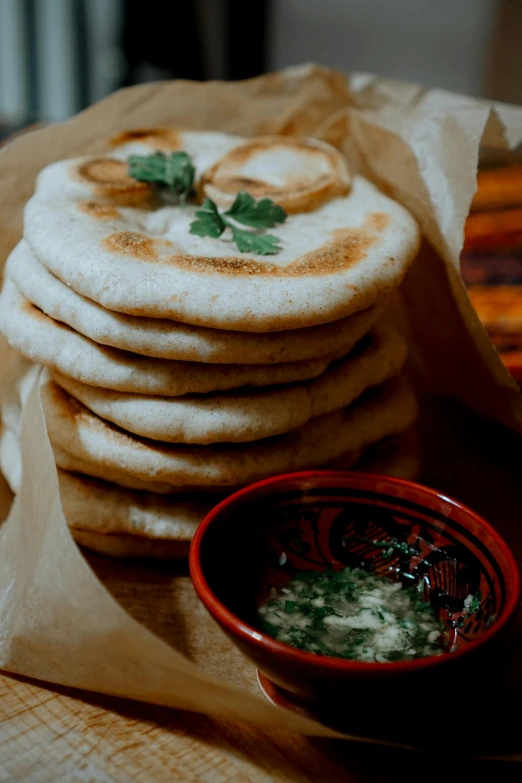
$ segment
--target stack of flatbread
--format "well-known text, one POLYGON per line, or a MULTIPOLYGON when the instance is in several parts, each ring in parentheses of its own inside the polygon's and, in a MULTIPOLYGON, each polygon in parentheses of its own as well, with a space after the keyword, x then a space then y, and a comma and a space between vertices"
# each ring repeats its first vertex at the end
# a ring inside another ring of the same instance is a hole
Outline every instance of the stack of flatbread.
MULTIPOLYGON (((401 373, 408 352, 402 336, 385 320, 386 307, 419 249, 419 227, 407 211, 360 177, 351 177, 342 156, 332 147, 316 141, 274 136, 248 140, 226 134, 159 129, 127 132, 112 142, 107 156, 61 161, 43 169, 24 215, 24 237, 8 259, 0 303, 0 327, 11 345, 27 359, 46 368, 41 377, 44 411, 57 466, 65 515, 77 541, 95 550, 121 556, 175 557, 185 554, 193 532, 206 510, 232 489, 275 474, 318 467, 368 465, 368 449, 410 429, 416 415, 416 402, 401 373), (271 256, 240 251, 227 233, 217 237, 190 234, 190 226, 203 199, 210 198, 222 210, 228 209, 241 189, 258 199, 270 199, 287 211, 286 221, 269 230, 279 241, 279 251, 271 256), (149 184, 129 176, 128 156, 149 154, 185 150, 196 170, 194 203, 178 204, 149 184)), ((12 456, 18 446, 20 406, 33 371, 30 367, 19 386, 17 399, 3 400, 2 469, 16 492, 20 481, 20 466, 12 456)))

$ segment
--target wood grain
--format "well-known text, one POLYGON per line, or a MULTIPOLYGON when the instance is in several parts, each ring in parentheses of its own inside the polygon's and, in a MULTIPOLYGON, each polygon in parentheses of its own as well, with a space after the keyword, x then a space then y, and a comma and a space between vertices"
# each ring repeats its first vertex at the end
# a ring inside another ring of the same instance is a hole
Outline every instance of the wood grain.
POLYGON ((480 779, 478 774, 494 774, 503 782, 520 780, 520 766, 516 764, 432 756, 413 752, 327 740, 314 740, 211 719, 207 717, 106 697, 81 694, 62 688, 47 689, 24 679, 0 676, 0 783, 81 783, 170 783, 175 780, 190 783, 293 783, 325 781, 329 783, 399 781, 417 778, 420 765, 423 783, 440 782, 442 769, 445 781, 480 779))
POLYGON ((313 753, 313 745, 302 738, 279 735, 270 736, 257 729, 221 724, 203 716, 98 696, 90 696, 85 700, 65 689, 46 690, 31 682, 3 676, 0 680, 0 781, 27 780, 37 783, 68 783, 72 780, 161 783, 174 780, 193 781, 229 781, 314 780, 322 767, 332 781, 345 779, 341 770, 322 754, 313 753))
POLYGON ((442 773, 445 782, 480 779, 478 775, 494 775, 505 783, 520 781, 520 765, 508 762, 480 761, 448 756, 444 757, 330 740, 314 740, 278 732, 268 732, 254 727, 213 720, 207 717, 108 697, 81 694, 64 688, 44 688, 32 681, 0 675, 0 783, 157 783, 184 781, 188 783, 303 783, 324 781, 328 783, 377 783, 420 779, 425 783, 440 783, 442 773))

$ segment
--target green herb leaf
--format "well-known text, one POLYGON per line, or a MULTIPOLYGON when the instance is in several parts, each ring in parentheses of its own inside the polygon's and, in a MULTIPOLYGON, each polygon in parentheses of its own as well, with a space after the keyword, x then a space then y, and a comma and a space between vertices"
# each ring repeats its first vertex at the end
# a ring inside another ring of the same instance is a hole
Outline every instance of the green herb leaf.
POLYGON ((226 215, 243 224, 258 229, 270 228, 286 220, 287 215, 283 208, 276 204, 269 198, 262 199, 258 202, 248 193, 244 191, 240 191, 237 195, 234 202, 228 211, 225 212, 226 215))
POLYGON ((237 196, 231 208, 221 216, 216 205, 211 199, 206 198, 201 209, 195 215, 201 219, 191 223, 190 233, 202 236, 220 237, 227 226, 232 230, 232 239, 236 244, 240 252, 250 252, 262 255, 274 255, 280 250, 279 238, 269 234, 263 235, 246 231, 238 228, 231 222, 229 218, 255 228, 262 229, 273 225, 286 219, 286 213, 269 199, 264 199, 257 203, 249 193, 241 191, 237 196))
POLYGON ((275 255, 280 249, 279 242, 279 238, 270 234, 260 235, 255 234, 235 228, 232 228, 233 241, 235 242, 240 252, 251 252, 260 255, 275 255))
POLYGON ((185 202, 187 198, 193 194, 193 185, 195 174, 195 169, 189 155, 182 151, 172 153, 168 157, 162 152, 158 151, 148 156, 141 156, 135 155, 129 157, 129 175, 138 181, 149 182, 168 187, 181 202, 185 202))
POLYGON ((477 612, 480 608, 482 600, 482 596, 480 591, 478 591, 473 598, 471 603, 467 611, 467 615, 469 616, 477 612))
MULTIPOLYGON (((262 255, 274 255, 280 250, 279 239, 271 235, 261 235, 238 229, 229 219, 260 230, 274 226, 285 221, 287 215, 283 209, 268 198, 261 199, 258 203, 248 192, 240 191, 229 210, 221 216, 215 203, 206 197, 201 209, 196 212, 197 219, 190 224, 190 234, 220 238, 228 225, 232 232, 232 238, 241 252, 250 252, 262 255)), ((138 181, 154 183, 159 186, 167 187, 181 203, 186 202, 187 198, 194 195, 195 168, 189 155, 182 151, 172 153, 168 156, 160 151, 147 156, 134 155, 129 157, 128 168, 129 175, 138 181)))
POLYGON ((218 212, 216 204, 211 200, 206 198, 203 203, 201 209, 196 211, 196 217, 200 219, 193 221, 190 225, 190 233, 202 237, 207 236, 218 238, 225 231, 226 225, 223 219, 218 212))
POLYGON ((134 179, 139 181, 152 182, 167 184, 165 177, 166 175, 166 165, 167 159, 164 153, 157 152, 148 156, 139 156, 135 155, 129 157, 129 175, 134 179))

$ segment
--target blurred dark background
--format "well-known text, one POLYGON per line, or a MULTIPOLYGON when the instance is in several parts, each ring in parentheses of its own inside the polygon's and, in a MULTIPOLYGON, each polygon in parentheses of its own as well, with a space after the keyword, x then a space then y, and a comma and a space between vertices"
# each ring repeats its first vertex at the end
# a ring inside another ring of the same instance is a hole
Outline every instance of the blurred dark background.
POLYGON ((468 94, 522 104, 522 0, 293 0, 115 0, 0 0, 0 123, 6 131, 32 122, 61 120, 123 85, 168 78, 209 79, 242 79, 299 62, 314 61, 342 69, 374 72, 468 94))

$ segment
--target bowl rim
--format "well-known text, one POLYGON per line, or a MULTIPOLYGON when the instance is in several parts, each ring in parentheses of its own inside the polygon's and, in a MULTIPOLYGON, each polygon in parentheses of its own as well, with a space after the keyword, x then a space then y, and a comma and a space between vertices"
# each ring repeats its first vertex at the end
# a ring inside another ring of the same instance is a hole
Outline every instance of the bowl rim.
POLYGON ((332 672, 391 674, 425 669, 459 659, 486 644, 499 634, 512 619, 519 607, 521 596, 521 578, 519 566, 510 548, 504 539, 492 525, 476 512, 461 502, 443 493, 419 483, 386 475, 348 471, 312 470, 281 474, 251 484, 226 497, 205 516, 194 534, 189 553, 189 565, 191 578, 198 596, 213 618, 233 635, 248 645, 253 646, 262 652, 275 654, 290 662, 299 663, 332 672), (206 532, 218 517, 246 497, 290 481, 301 480, 309 481, 317 478, 338 480, 347 478, 352 480, 388 483, 402 489, 411 488, 428 497, 451 504, 472 519, 494 540, 504 555, 513 584, 506 598, 506 603, 501 613, 488 629, 477 639, 470 641, 459 649, 446 655, 432 655, 404 661, 386 662, 373 662, 353 661, 306 652, 274 639, 253 626, 246 623, 217 598, 206 580, 201 562, 201 547, 206 532))

